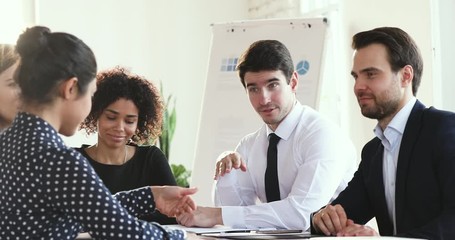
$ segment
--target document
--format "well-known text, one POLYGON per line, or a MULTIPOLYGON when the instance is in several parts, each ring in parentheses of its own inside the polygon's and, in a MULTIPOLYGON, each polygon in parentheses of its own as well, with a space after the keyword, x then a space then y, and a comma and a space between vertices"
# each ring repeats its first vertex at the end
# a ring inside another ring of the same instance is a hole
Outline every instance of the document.
POLYGON ((232 239, 303 239, 312 237, 310 233, 302 230, 243 230, 245 231, 237 230, 232 230, 218 233, 203 233, 198 235, 209 237, 225 238, 232 239))
MULTIPOLYGON (((424 240, 426 239, 411 238, 407 238, 388 236, 383 236, 379 237, 375 236, 359 236, 357 237, 342 237, 341 239, 344 240, 374 240, 372 239, 379 240, 377 239, 386 240, 424 240)), ((330 240, 340 240, 340 238, 341 237, 334 237, 321 236, 317 237, 312 237, 311 239, 330 240)))
POLYGON ((173 225, 164 225, 167 227, 174 229, 179 229, 187 231, 187 232, 199 234, 206 233, 217 233, 233 231, 245 231, 258 230, 256 229, 250 229, 234 228, 222 225, 216 225, 213 227, 206 228, 202 227, 186 227, 181 225, 175 224, 173 225))

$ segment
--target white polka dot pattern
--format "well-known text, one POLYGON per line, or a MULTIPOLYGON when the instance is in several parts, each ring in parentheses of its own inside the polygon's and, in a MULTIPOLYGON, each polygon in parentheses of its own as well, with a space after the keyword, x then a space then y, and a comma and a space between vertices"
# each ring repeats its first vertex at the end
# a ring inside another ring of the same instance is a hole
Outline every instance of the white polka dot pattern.
POLYGON ((53 128, 45 121, 35 116, 24 113, 19 113, 12 126, 0 135, 0 239, 74 239, 82 229, 89 232, 94 239, 183 239, 185 234, 180 230, 171 230, 154 223, 149 223, 137 220, 134 216, 154 212, 154 203, 151 189, 147 187, 125 192, 120 192, 113 197, 84 157, 78 152, 66 146, 53 128))

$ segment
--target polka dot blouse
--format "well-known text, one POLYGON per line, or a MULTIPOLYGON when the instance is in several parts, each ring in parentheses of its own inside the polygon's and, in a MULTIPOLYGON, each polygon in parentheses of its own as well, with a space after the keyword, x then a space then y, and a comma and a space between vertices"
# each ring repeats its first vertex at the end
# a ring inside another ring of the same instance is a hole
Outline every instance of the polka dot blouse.
POLYGON ((104 185, 85 158, 78 152, 66 146, 55 130, 41 118, 25 113, 19 113, 12 126, 0 135, 0 239, 74 239, 81 230, 88 231, 93 238, 98 239, 182 239, 186 236, 182 230, 171 230, 157 224, 140 221, 135 218, 140 215, 149 213, 154 211, 154 202, 150 187, 146 187, 126 192, 120 192, 113 196, 104 185))

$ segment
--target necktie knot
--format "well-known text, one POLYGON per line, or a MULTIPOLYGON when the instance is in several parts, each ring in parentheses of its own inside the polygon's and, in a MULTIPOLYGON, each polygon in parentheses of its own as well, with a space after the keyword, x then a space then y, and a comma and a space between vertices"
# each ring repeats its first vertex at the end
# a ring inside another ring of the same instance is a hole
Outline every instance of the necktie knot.
POLYGON ((281 139, 279 136, 274 133, 270 133, 272 134, 269 134, 270 138, 269 141, 269 145, 277 145, 278 143, 281 139))

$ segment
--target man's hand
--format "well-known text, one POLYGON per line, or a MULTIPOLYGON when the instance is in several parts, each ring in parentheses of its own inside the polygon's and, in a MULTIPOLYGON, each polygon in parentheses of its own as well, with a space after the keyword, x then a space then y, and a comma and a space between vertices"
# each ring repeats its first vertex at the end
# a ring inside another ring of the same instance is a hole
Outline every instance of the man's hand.
POLYGON ((197 188, 184 188, 176 186, 152 186, 151 188, 154 198, 156 209, 167 216, 172 217, 185 212, 190 213, 196 209, 196 205, 189 195, 191 195, 197 192, 197 188))
POLYGON ((315 214, 314 214, 312 219, 313 223, 313 227, 319 232, 325 235, 331 235, 335 236, 339 232, 347 226, 347 222, 348 220, 345 211, 341 205, 338 204, 334 206, 328 205, 319 211, 315 214))
POLYGON ((236 152, 230 151, 226 151, 219 156, 217 160, 214 179, 217 180, 220 176, 224 176, 225 174, 231 172, 232 168, 237 169, 241 169, 242 171, 246 171, 247 169, 246 164, 244 163, 240 154, 236 152))
POLYGON ((222 217, 221 208, 206 207, 202 207, 198 206, 196 210, 191 213, 187 212, 181 214, 176 217, 177 222, 182 225, 188 227, 212 227, 219 224, 221 225, 223 224, 222 217))
POLYGON ((368 226, 357 224, 355 224, 352 220, 348 220, 347 222, 347 226, 344 229, 337 233, 337 236, 380 236, 374 229, 368 226))

